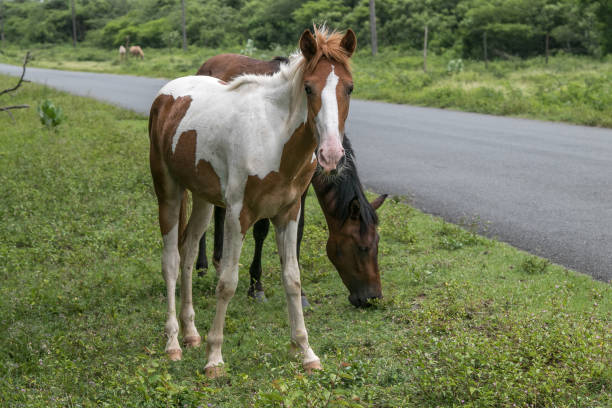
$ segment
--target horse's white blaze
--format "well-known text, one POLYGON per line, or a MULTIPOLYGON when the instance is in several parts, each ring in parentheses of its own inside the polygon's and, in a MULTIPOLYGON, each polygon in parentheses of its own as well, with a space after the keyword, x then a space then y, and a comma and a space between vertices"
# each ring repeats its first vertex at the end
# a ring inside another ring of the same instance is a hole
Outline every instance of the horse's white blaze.
POLYGON ((339 133, 339 128, 338 105, 336 91, 339 79, 334 71, 335 67, 332 64, 332 68, 326 80, 326 83, 322 92, 321 93, 321 108, 315 119, 317 129, 321 137, 328 135, 333 136, 339 133))
POLYGON ((339 159, 342 155, 342 147, 339 126, 338 102, 337 98, 336 89, 338 85, 339 79, 335 72, 335 68, 333 64, 332 68, 328 76, 323 90, 321 93, 321 107, 315 119, 316 128, 319 135, 319 151, 327 152, 324 156, 334 161, 339 159))

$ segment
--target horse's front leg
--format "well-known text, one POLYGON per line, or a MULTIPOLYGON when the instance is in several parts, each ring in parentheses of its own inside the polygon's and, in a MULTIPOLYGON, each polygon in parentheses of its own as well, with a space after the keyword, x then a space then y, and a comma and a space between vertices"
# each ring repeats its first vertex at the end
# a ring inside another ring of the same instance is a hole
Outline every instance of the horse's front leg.
POLYGON ((285 290, 288 307, 289 321, 291 329, 291 335, 292 347, 302 354, 304 368, 309 373, 313 370, 322 368, 320 361, 309 345, 307 331, 304 322, 302 305, 301 300, 301 291, 300 274, 297 257, 297 238, 298 222, 300 211, 300 203, 297 201, 293 208, 289 211, 274 218, 273 221, 276 231, 277 245, 282 267, 282 282, 285 290))
POLYGON ((210 379, 224 374, 222 367, 223 363, 222 352, 223 332, 225 317, 228 305, 235 292, 238 281, 238 264, 244 237, 239 217, 239 211, 232 211, 228 209, 225 219, 224 228, 223 254, 220 264, 220 275, 216 290, 217 303, 215 316, 207 338, 207 363, 205 367, 205 373, 210 379))

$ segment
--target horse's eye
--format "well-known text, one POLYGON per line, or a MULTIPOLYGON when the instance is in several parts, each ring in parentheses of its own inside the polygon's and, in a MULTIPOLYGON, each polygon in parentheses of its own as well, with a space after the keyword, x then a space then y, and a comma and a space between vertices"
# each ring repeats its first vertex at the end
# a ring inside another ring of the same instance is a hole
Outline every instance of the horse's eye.
POLYGON ((369 247, 365 246, 366 247, 362 246, 359 246, 359 250, 362 252, 367 252, 369 251, 369 247))
POLYGON ((306 85, 305 86, 305 91, 307 95, 308 95, 312 94, 312 90, 310 86, 306 85))
POLYGON ((347 90, 348 94, 351 95, 353 91, 353 85, 350 85, 347 90))

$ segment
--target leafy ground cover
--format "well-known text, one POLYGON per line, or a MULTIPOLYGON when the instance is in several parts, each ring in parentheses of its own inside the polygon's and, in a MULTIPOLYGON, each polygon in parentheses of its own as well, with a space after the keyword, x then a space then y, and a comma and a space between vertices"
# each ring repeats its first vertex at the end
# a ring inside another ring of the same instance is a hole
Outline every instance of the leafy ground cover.
MULTIPOLYGON (((324 219, 313 196, 308 200, 302 266, 303 284, 314 306, 304 314, 312 346, 322 359, 325 371, 305 377, 298 362, 287 354, 289 331, 273 238, 268 239, 264 251, 264 281, 270 302, 261 305, 246 298, 252 239, 247 239, 241 262, 241 281, 228 312, 224 353, 229 376, 211 382, 203 375, 205 348, 186 350, 182 362, 170 363, 164 357, 165 286, 160 271, 160 243, 155 202, 148 166, 147 119, 127 111, 32 84, 24 84, 12 101, 34 105, 48 99, 65 111, 65 121, 53 130, 41 124, 34 108, 14 112, 16 123, 0 115, 0 281, 0 401, 2 406, 180 406, 389 407, 458 406, 609 407, 612 403, 612 286, 545 261, 413 209, 397 197, 386 202, 380 210, 380 263, 385 299, 367 310, 352 308, 338 276, 324 254, 326 231, 324 219)), ((196 322, 202 334, 206 334, 214 312, 215 273, 194 280, 196 322)), ((0 75, 1 90, 15 81, 0 75)))
MULTIPOLYGON (((359 51, 354 59, 355 97, 360 98, 492 114, 558 121, 591 126, 612 127, 612 56, 601 59, 560 54, 551 58, 547 66, 543 57, 493 61, 485 68, 483 61, 465 60, 459 62, 451 53, 428 56, 428 72, 424 74, 422 55, 416 51, 401 51, 386 49, 376 57, 369 55, 367 50, 359 51)), ((172 78, 193 74, 208 57, 224 52, 245 52, 239 47, 220 49, 191 48, 186 54, 178 50, 145 49, 145 61, 129 60, 121 63, 117 51, 81 46, 75 50, 70 46, 41 46, 34 49, 32 66, 52 68, 172 78)), ((0 62, 19 64, 24 52, 16 48, 8 48, 0 57, 0 62)), ((267 59, 277 55, 287 55, 293 50, 278 47, 274 50, 251 50, 254 57, 267 59)))

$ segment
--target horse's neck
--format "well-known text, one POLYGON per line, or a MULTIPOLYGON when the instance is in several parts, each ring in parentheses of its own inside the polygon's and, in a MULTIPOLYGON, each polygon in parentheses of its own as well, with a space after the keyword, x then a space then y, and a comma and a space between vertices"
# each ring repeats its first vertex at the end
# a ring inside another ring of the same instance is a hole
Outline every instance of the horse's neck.
POLYGON ((335 231, 339 230, 342 224, 341 220, 335 217, 338 203, 337 197, 338 189, 335 182, 326 180, 325 177, 318 174, 315 174, 312 179, 311 183, 314 189, 319 203, 323 211, 329 231, 335 231))

